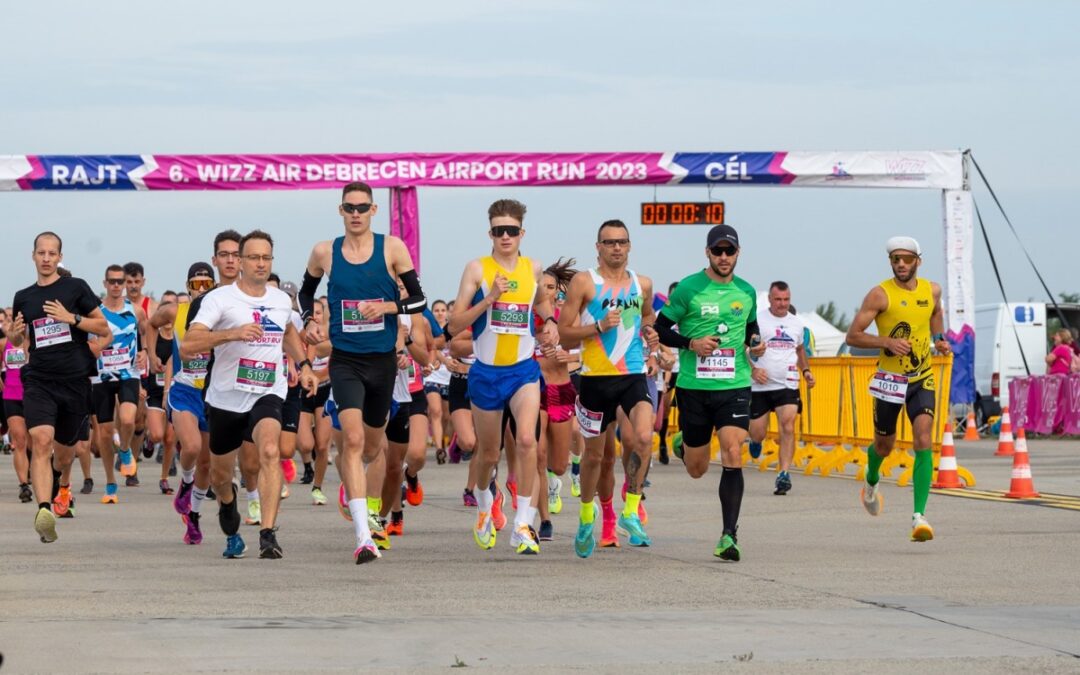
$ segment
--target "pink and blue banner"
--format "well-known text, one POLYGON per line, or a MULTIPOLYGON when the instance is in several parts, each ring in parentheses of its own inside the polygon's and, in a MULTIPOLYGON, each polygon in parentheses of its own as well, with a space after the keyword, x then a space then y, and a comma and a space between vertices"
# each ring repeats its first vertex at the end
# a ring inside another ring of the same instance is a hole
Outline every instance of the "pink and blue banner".
POLYGON ((646 185, 679 184, 725 184, 772 186, 863 187, 960 189, 963 183, 962 155, 959 151, 919 152, 686 152, 540 153, 458 153, 165 155, 0 155, 0 190, 260 190, 337 189, 348 182, 363 181, 376 188, 435 186, 454 187, 646 185))

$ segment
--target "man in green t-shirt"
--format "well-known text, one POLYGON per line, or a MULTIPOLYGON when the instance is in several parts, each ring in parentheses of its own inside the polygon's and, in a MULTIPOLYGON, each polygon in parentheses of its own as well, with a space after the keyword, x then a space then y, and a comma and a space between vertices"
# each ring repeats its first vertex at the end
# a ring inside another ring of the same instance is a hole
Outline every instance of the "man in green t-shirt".
POLYGON ((656 320, 656 328, 664 345, 680 348, 679 372, 676 388, 682 434, 682 459, 690 476, 697 479, 706 473, 711 458, 710 445, 714 430, 718 430, 723 470, 719 486, 723 518, 723 534, 714 551, 715 556, 732 561, 741 559, 736 534, 744 487, 741 447, 748 434, 751 396, 751 371, 746 352, 755 358, 764 354, 766 346, 760 339, 756 317, 756 290, 734 273, 740 250, 737 231, 728 225, 718 225, 709 230, 705 252, 709 266, 680 281, 656 320))

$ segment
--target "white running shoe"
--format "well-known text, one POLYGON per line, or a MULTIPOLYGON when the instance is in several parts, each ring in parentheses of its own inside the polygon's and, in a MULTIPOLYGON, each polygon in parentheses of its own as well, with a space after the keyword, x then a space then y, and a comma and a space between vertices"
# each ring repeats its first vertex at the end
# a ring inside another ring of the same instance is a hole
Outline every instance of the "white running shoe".
POLYGON ((860 494, 862 503, 867 512, 873 516, 878 516, 883 508, 883 498, 880 492, 880 483, 873 485, 865 482, 860 494))

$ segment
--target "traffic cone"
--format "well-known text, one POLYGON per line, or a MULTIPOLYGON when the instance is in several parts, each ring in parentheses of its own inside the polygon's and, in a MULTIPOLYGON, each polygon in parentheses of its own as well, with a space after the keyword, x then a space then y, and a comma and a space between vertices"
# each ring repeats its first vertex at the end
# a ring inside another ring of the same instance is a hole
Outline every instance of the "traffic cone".
POLYGON ((974 441, 979 440, 979 436, 974 412, 969 412, 967 415, 967 422, 966 420, 964 439, 966 441, 974 441))
POLYGON ((1019 429, 1016 442, 1010 490, 1004 495, 1009 498, 1020 499, 1031 498, 1041 496, 1034 489, 1027 449, 1026 439, 1023 429, 1019 429))
POLYGON ((937 480, 931 487, 936 488, 964 488, 963 484, 960 480, 957 469, 957 464, 951 423, 946 422, 942 438, 937 480))
POLYGON ((1014 438, 1012 433, 1011 424, 1008 408, 1009 407, 1005 406, 1002 413, 998 447, 995 456, 1011 456, 1015 453, 1014 442, 1014 438))

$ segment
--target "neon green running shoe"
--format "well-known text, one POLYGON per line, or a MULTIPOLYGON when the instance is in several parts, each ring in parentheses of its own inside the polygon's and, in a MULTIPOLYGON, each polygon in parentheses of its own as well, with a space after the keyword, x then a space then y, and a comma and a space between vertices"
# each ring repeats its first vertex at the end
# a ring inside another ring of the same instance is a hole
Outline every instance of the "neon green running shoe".
POLYGON ((726 560, 736 562, 740 560, 741 556, 741 550, 737 544, 735 536, 729 533, 724 533, 722 537, 719 541, 714 551, 714 556, 726 560))

